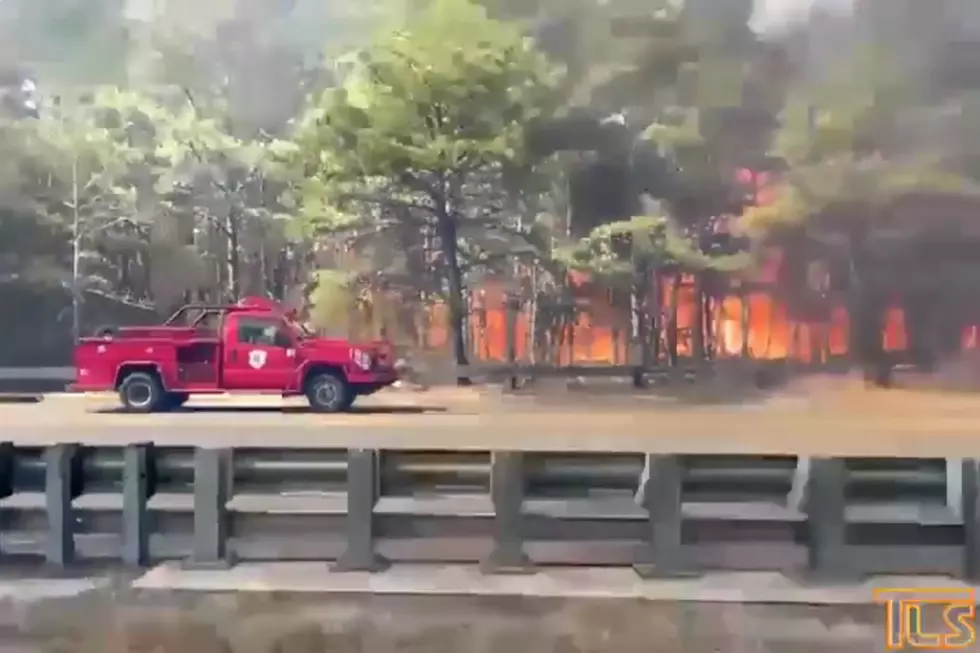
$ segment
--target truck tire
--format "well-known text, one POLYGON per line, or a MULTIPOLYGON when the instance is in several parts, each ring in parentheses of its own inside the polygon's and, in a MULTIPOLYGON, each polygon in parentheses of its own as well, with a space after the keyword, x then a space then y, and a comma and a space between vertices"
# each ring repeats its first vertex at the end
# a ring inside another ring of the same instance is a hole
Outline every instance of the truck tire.
POLYGON ((134 413, 150 413, 158 409, 164 400, 165 394, 159 379, 156 374, 144 372, 134 372, 127 375, 120 384, 118 392, 124 411, 134 413))
POLYGON ((305 391, 311 410, 322 413, 333 413, 342 412, 348 409, 354 401, 355 396, 352 390, 344 378, 337 374, 329 372, 316 374, 308 380, 305 391))

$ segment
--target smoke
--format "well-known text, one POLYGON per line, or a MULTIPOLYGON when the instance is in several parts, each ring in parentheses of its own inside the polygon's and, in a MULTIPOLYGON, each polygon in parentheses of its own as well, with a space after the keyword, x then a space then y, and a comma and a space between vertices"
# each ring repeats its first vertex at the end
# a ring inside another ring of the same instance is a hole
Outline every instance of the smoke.
POLYGON ((755 0, 751 25, 754 30, 764 35, 777 34, 800 26, 806 23, 814 10, 848 14, 852 12, 855 0, 755 0))

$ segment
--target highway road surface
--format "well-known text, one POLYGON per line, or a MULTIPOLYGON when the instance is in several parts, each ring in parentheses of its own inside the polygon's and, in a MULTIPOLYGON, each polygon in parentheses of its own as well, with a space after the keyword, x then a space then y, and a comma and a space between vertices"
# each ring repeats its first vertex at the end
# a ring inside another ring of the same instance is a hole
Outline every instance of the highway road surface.
POLYGON ((113 397, 50 396, 38 404, 0 406, 0 439, 27 446, 67 441, 106 446, 149 441, 174 446, 435 449, 574 451, 646 451, 652 453, 717 453, 937 457, 980 457, 980 395, 930 391, 868 390, 835 384, 828 388, 810 388, 769 397, 701 405, 650 394, 600 395, 572 391, 527 397, 459 390, 381 393, 360 402, 354 412, 337 416, 307 413, 301 401, 264 397, 195 399, 181 412, 147 415, 119 414, 113 397))

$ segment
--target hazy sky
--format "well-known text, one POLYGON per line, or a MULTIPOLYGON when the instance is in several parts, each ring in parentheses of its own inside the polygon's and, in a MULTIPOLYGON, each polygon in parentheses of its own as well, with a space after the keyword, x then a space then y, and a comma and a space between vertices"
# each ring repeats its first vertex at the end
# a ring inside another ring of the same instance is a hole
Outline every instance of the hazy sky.
POLYGON ((813 6, 817 5, 828 8, 848 11, 852 8, 854 0, 755 0, 755 12, 752 25, 757 29, 766 31, 777 29, 804 20, 813 6))

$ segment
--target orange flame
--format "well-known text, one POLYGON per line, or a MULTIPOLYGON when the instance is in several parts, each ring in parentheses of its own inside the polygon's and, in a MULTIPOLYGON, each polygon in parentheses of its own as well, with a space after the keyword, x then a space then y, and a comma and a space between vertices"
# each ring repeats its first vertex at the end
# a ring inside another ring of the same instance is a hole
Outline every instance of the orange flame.
MULTIPOLYGON (((849 315, 843 307, 833 309, 827 322, 816 323, 789 319, 785 306, 762 291, 745 296, 748 312, 747 333, 743 326, 743 299, 735 295, 712 301, 707 306, 711 333, 705 333, 705 342, 711 343, 716 357, 731 357, 743 355, 743 344, 752 358, 765 360, 790 359, 806 362, 825 362, 828 357, 845 355, 848 351, 849 333, 849 315)), ((589 313, 580 314, 576 322, 557 335, 557 364, 588 363, 626 364, 629 360, 629 314, 593 300, 589 313)), ((472 353, 480 360, 505 360, 507 356, 507 318, 502 288, 484 288, 482 303, 471 318, 468 336, 472 353)), ((693 353, 693 329, 697 313, 693 284, 683 284, 678 292, 678 355, 688 356, 693 353)), ((887 310, 882 337, 885 350, 902 352, 908 345, 903 311, 898 307, 887 310)), ((435 349, 447 348, 450 342, 444 306, 433 307, 426 346, 435 349)), ((518 359, 528 359, 531 332, 531 318, 527 311, 521 311, 516 320, 516 346, 518 359)), ((964 329, 963 344, 964 348, 975 348, 978 342, 978 328, 974 326, 964 329)), ((666 288, 660 295, 665 298, 660 307, 661 324, 666 324, 670 312, 669 293, 666 288)))
MULTIPOLYGON (((826 323, 791 320, 786 306, 765 292, 753 292, 742 298, 734 295, 711 301, 707 309, 711 333, 705 333, 704 341, 712 344, 716 357, 740 356, 744 348, 753 359, 792 359, 804 362, 823 362, 829 357, 847 354, 849 339, 849 314, 843 306, 833 307, 826 323), (743 300, 747 306, 747 325, 743 325, 743 300)), ((613 308, 604 293, 591 287, 586 276, 579 274, 570 279, 587 298, 589 311, 579 315, 576 322, 559 334, 560 348, 557 364, 582 363, 628 363, 630 320, 629 312, 613 308)), ((506 313, 503 288, 490 284, 479 291, 476 309, 479 319, 471 319, 469 338, 471 350, 479 360, 506 360, 506 313)), ((697 314, 695 286, 689 278, 679 287, 677 312, 678 326, 678 355, 687 356, 693 353, 692 333, 697 314)), ((908 344, 903 311, 899 307, 887 310, 882 336, 885 351, 903 351, 908 344)), ((774 198, 774 174, 739 170, 736 178, 754 197, 757 204, 770 203, 774 198)), ((445 307, 438 306, 432 309, 427 347, 446 348, 449 343, 445 307)), ((528 312, 522 312, 517 318, 516 333, 517 358, 527 360, 532 324, 528 312)), ((775 251, 762 267, 755 281, 760 285, 775 282, 782 260, 780 253, 775 251)), ((660 323, 665 325, 671 310, 669 282, 665 282, 660 289, 660 323)), ((965 348, 978 347, 978 326, 964 329, 962 341, 965 348)))

